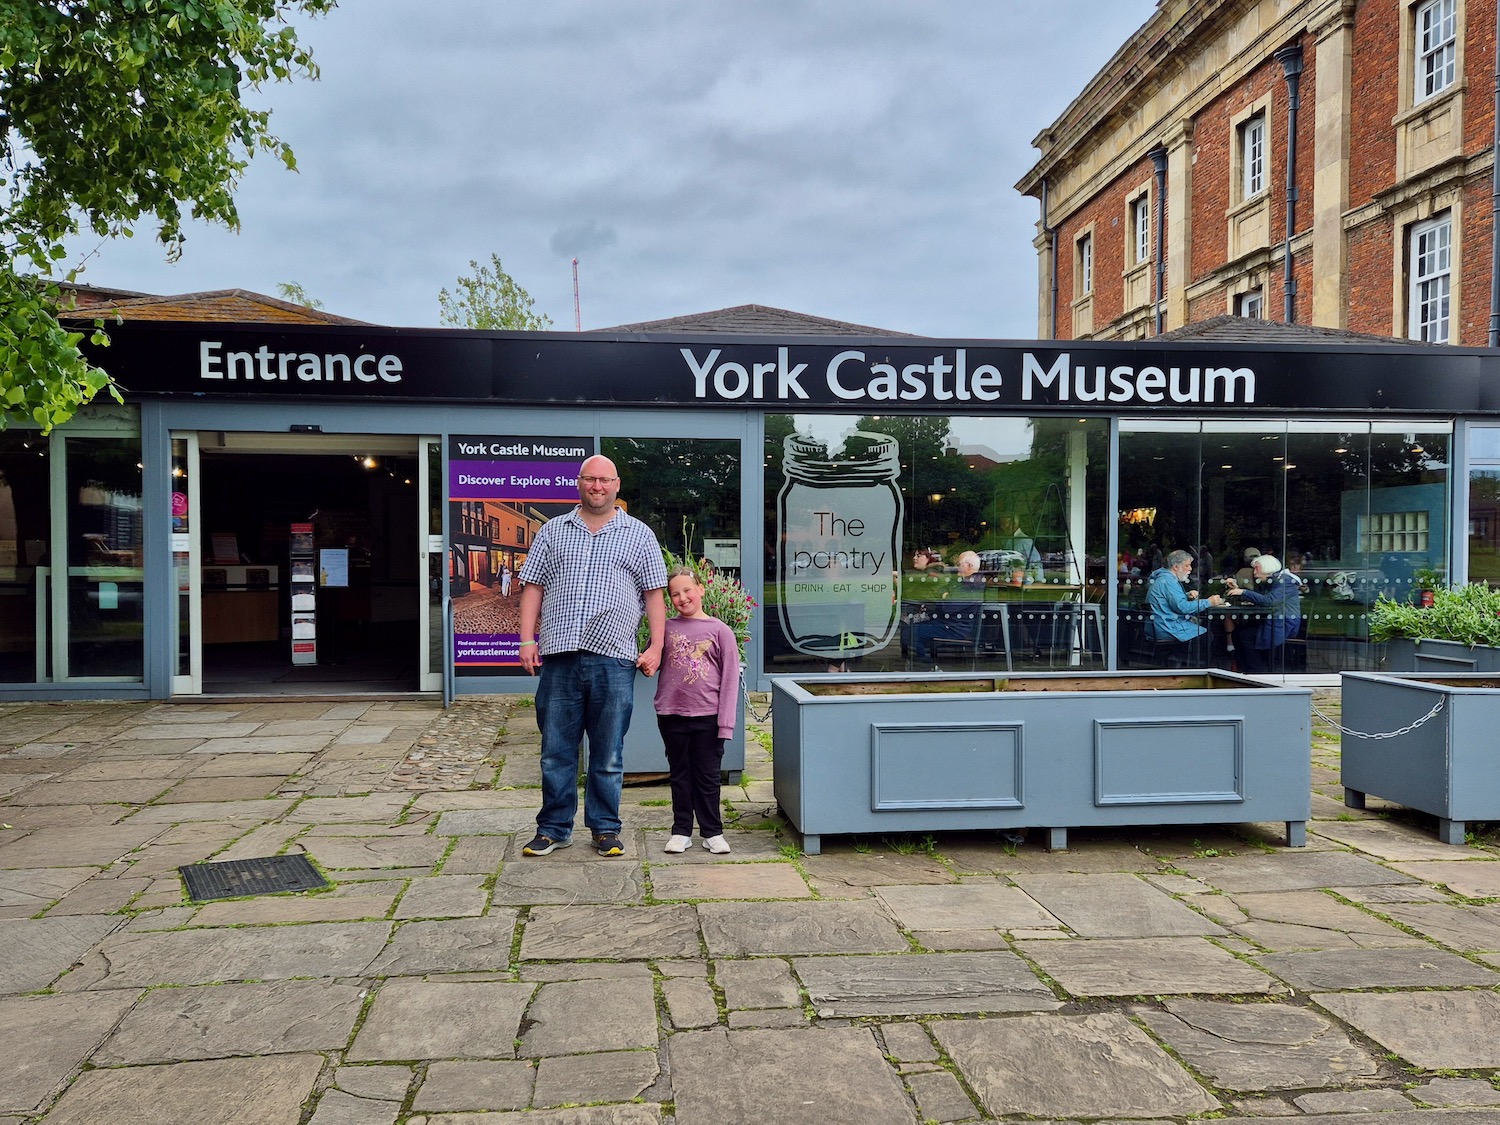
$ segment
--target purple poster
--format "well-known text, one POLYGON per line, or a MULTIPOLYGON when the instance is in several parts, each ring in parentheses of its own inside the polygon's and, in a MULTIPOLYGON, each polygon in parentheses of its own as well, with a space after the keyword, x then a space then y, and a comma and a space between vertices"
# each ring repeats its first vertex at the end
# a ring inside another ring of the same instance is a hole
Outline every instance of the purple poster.
POLYGON ((455 670, 464 675, 519 675, 519 572, 537 532, 544 521, 578 504, 577 473, 581 462, 595 453, 593 439, 514 436, 452 436, 448 445, 448 487, 450 535, 448 555, 448 578, 453 604, 455 670))

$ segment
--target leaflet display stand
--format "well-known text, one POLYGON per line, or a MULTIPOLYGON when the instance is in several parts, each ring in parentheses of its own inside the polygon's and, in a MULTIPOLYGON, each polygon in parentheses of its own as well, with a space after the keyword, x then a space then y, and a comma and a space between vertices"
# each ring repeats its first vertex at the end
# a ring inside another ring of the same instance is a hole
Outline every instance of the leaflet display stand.
POLYGON ((316 585, 314 535, 314 525, 310 522, 290 524, 291 640, 293 665, 317 665, 316 618, 316 585))

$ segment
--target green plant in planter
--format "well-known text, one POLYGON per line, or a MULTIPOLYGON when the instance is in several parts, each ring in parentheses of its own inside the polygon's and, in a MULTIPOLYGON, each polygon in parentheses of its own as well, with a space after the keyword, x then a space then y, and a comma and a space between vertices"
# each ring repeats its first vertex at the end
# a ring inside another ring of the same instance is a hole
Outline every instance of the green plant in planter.
MULTIPOLYGON (((694 570, 704 587, 702 607, 705 612, 721 621, 731 629, 738 643, 741 666, 745 660, 745 645, 748 640, 751 617, 756 603, 738 582, 714 570, 702 560, 681 559, 669 549, 663 548, 664 563, 669 573, 677 566, 686 565, 694 570)), ((644 618, 638 632, 638 646, 643 651, 649 642, 649 631, 644 618)), ((663 592, 668 618, 675 617, 678 612, 663 592)))
POLYGON ((1470 584, 1464 586, 1433 590, 1433 605, 1425 607, 1381 597, 1370 610, 1368 617, 1371 640, 1382 641, 1401 638, 1416 640, 1446 640, 1472 647, 1480 645, 1500 646, 1500 589, 1493 589, 1483 584, 1470 584))

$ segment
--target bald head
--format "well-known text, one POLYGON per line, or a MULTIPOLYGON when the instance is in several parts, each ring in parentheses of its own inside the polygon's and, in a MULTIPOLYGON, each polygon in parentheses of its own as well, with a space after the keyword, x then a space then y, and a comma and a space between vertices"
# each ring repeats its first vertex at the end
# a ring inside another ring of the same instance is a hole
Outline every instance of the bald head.
POLYGON ((579 468, 578 485, 581 505, 585 513, 592 516, 607 516, 614 510, 619 488, 618 472, 614 463, 607 457, 596 455, 585 460, 579 468))

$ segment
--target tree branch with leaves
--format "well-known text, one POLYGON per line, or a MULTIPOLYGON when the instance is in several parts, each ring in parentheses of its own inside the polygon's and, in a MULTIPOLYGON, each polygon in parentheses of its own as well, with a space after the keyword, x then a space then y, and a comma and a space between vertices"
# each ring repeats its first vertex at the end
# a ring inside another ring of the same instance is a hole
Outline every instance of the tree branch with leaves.
MULTIPOLYGON (((85 229, 102 239, 132 236, 139 222, 153 221, 168 261, 180 256, 188 218, 239 228, 234 193, 251 158, 264 151, 295 170, 293 150, 269 131, 270 111, 247 105, 243 95, 270 82, 317 76, 316 65, 286 18, 295 13, 324 14, 337 0, 0 0, 0 427, 24 418, 50 431, 107 386, 118 397, 105 373, 85 360, 78 347, 85 334, 63 327, 57 313, 66 311, 58 281, 76 281, 77 268, 66 269, 67 240, 85 229)), ((94 343, 106 343, 102 321, 94 321, 94 343)))
POLYGON ((441 325, 490 330, 545 330, 552 325, 551 317, 533 311, 534 299, 503 268, 499 256, 492 253, 489 266, 481 266, 475 259, 468 262, 474 276, 458 278, 454 293, 444 288, 439 294, 441 325))

